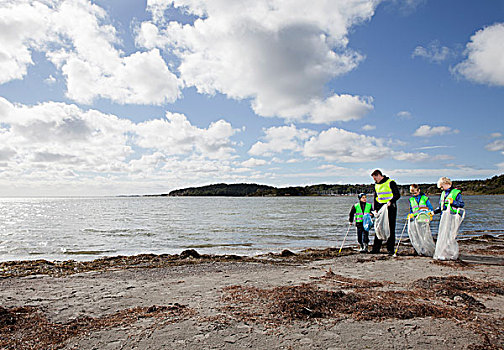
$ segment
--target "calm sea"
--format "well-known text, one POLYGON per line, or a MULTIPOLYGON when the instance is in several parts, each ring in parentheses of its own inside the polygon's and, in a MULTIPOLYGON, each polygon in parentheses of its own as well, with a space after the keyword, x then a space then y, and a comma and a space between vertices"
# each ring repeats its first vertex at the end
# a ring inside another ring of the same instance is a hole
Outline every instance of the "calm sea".
MULTIPOLYGON (((339 247, 348 229, 348 212, 357 199, 353 197, 239 197, 99 197, 95 198, 0 198, 0 261, 34 259, 61 260, 90 260, 105 256, 132 255, 142 253, 177 254, 186 249, 195 249, 201 253, 253 255, 269 252, 279 252, 285 249, 296 251, 306 248, 339 247)), ((466 218, 461 227, 461 237, 485 233, 503 233, 504 196, 464 196, 467 212, 466 218)), ((401 233, 408 210, 408 201, 403 197, 399 202, 397 226, 397 236, 401 233)), ((352 227, 346 242, 350 245, 356 243, 355 227, 352 227)), ((437 233, 438 217, 431 224, 433 233, 437 233)), ((438 197, 431 197, 432 202, 435 208, 438 197)))

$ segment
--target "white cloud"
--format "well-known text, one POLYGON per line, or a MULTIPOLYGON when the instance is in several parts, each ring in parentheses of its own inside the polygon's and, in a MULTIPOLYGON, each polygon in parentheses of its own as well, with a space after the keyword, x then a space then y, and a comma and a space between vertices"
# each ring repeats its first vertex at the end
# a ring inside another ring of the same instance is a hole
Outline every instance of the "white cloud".
POLYGON ((453 148, 456 146, 439 145, 435 146, 427 146, 416 148, 418 150, 427 150, 432 149, 449 148, 453 148))
POLYGON ((412 114, 410 112, 406 111, 401 111, 397 113, 397 116, 402 119, 412 119, 412 114))
POLYGON ((428 1, 426 0, 390 0, 386 3, 388 3, 389 8, 399 11, 400 15, 407 16, 414 12, 418 7, 423 5, 428 1))
POLYGON ((432 41, 427 48, 422 46, 417 46, 412 53, 412 57, 422 57, 433 63, 440 63, 450 57, 452 51, 448 47, 440 45, 439 41, 432 41))
POLYGON ((262 159, 250 158, 249 159, 241 163, 242 166, 249 168, 251 168, 259 166, 266 165, 267 163, 266 161, 262 159))
POLYGON ((438 136, 453 133, 457 133, 460 131, 459 130, 444 126, 436 126, 422 125, 414 132, 413 136, 422 137, 427 137, 438 136))
POLYGON ((184 115, 166 112, 166 119, 156 119, 141 123, 136 126, 134 131, 138 136, 134 139, 138 145, 144 148, 148 148, 162 151, 166 155, 186 154, 195 152, 215 159, 229 158, 234 151, 230 137, 234 135, 237 130, 232 128, 231 124, 223 120, 212 123, 207 129, 200 129, 190 123, 184 115))
POLYGON ((280 153, 286 151, 298 152, 302 150, 301 142, 316 134, 316 132, 308 129, 298 129, 293 125, 287 126, 273 127, 264 130, 265 135, 264 140, 266 141, 259 141, 253 145, 248 152, 250 155, 261 156, 270 156, 276 153, 280 153))
POLYGON ((33 63, 31 54, 31 50, 42 47, 45 42, 53 38, 53 34, 50 30, 51 25, 50 15, 51 11, 49 7, 40 2, 33 2, 25 0, 20 0, 16 1, 3 1, 0 10, 0 83, 4 83, 14 79, 20 79, 27 74, 27 67, 33 63))
POLYGON ((473 35, 470 42, 466 46, 465 52, 467 56, 466 60, 460 63, 454 68, 454 72, 468 79, 479 83, 493 85, 504 86, 504 23, 497 23, 480 30, 473 35))
POLYGON ((322 132, 305 143, 303 153, 306 157, 315 157, 322 158, 328 161, 333 161, 351 163, 374 161, 386 158, 392 158, 399 161, 415 162, 432 161, 452 159, 452 157, 447 155, 432 155, 422 152, 407 152, 395 150, 393 147, 402 146, 400 142, 360 134, 337 128, 332 128, 322 132))
POLYGON ((399 151, 397 152, 392 152, 392 157, 397 160, 401 161, 416 162, 436 161, 443 160, 450 160, 455 158, 449 155, 432 155, 422 152, 417 153, 415 152, 407 152, 399 151))
POLYGON ((502 134, 498 132, 494 132, 496 133, 491 133, 490 136, 492 138, 498 138, 502 136, 502 134))
MULTIPOLYGON (((115 178, 118 186, 139 178, 155 183, 159 179, 176 179, 185 180, 197 178, 198 172, 205 171, 229 176, 239 170, 229 165, 234 153, 233 143, 230 139, 236 131, 227 121, 220 120, 210 124, 207 128, 199 128, 191 124, 184 115, 167 113, 166 119, 156 119, 137 124, 125 119, 91 110, 85 111, 74 105, 51 102, 30 106, 13 104, 0 97, 0 145, 0 162, 5 163, 8 170, 0 173, 0 186, 16 177, 16 183, 34 186, 45 184, 49 187, 59 186, 64 183, 70 187, 85 183, 95 188, 102 178, 115 178)), ((207 175, 199 173, 200 178, 207 175)))
POLYGON ((65 170, 95 171, 111 171, 118 164, 125 161, 132 151, 127 132, 131 130, 132 124, 129 120, 122 120, 112 115, 107 115, 93 110, 83 111, 76 106, 50 102, 34 106, 12 105, 6 100, 0 97, 0 123, 10 126, 8 130, 0 134, 0 140, 2 144, 7 144, 17 153, 9 159, 9 165, 13 170, 31 172, 32 163, 39 163, 38 168, 44 168, 49 172, 61 173, 65 170))
POLYGON ((60 66, 64 75, 67 79, 68 97, 78 102, 89 104, 97 97, 105 98, 121 104, 162 104, 175 101, 180 95, 180 86, 175 75, 169 71, 158 50, 153 50, 142 53, 138 52, 126 57, 120 58, 119 62, 110 70, 100 67, 99 62, 91 62, 85 58, 74 54, 70 54, 62 59, 57 55, 51 55, 53 61, 60 66))
POLYGON ((376 126, 368 124, 364 125, 362 128, 362 130, 367 131, 371 131, 376 129, 376 126))
POLYGON ((55 77, 51 75, 49 75, 49 77, 44 80, 44 84, 45 83, 48 85, 52 85, 56 83, 57 81, 55 77))
POLYGON ((494 151, 501 152, 503 155, 504 153, 504 139, 498 139, 500 140, 496 140, 489 144, 485 146, 486 149, 490 151, 494 151))
POLYGON ((27 71, 28 66, 33 64, 32 56, 33 50, 45 53, 46 57, 60 69, 67 82, 67 96, 76 101, 84 103, 91 103, 93 99, 101 97, 120 103, 151 104, 161 104, 175 101, 180 95, 181 83, 175 75, 169 71, 158 50, 139 52, 126 56, 114 46, 120 44, 113 26, 106 23, 107 15, 103 9, 87 0, 5 0, 0 9, 0 83, 23 78, 27 71))
POLYGON ((394 178, 400 183, 404 183, 399 179, 407 177, 410 183, 413 182, 423 183, 428 182, 434 182, 442 176, 449 176, 452 180, 473 179, 481 179, 490 177, 496 175, 496 169, 478 169, 467 166, 459 166, 455 164, 446 165, 444 168, 397 168, 391 169, 387 171, 387 175, 388 175, 394 178))
POLYGON ((386 157, 391 151, 386 141, 382 139, 364 135, 351 132, 337 128, 332 128, 322 132, 305 143, 303 154, 308 157, 321 157, 328 161, 351 162, 362 162, 376 160, 386 157))
POLYGON ((310 106, 306 113, 310 116, 305 120, 314 123, 324 123, 329 124, 335 121, 347 121, 359 119, 368 113, 373 109, 372 98, 364 98, 348 95, 334 95, 323 101, 318 100, 310 106))
POLYGON ((300 0, 285 1, 275 0, 246 1, 242 0, 205 1, 193 0, 180 0, 172 1, 150 0, 147 7, 153 14, 153 22, 143 22, 138 28, 137 43, 149 49, 160 47, 177 55, 181 62, 179 68, 180 76, 188 86, 195 86, 199 92, 210 94, 220 92, 234 99, 250 99, 255 113, 264 116, 279 116, 289 120, 301 120, 316 123, 328 123, 341 120, 350 120, 360 118, 372 108, 371 99, 348 95, 333 94, 325 96, 324 86, 332 79, 347 73, 355 68, 364 57, 348 47, 348 31, 352 27, 370 19, 379 1, 369 0, 354 0, 342 2, 326 1, 311 3, 300 0), (167 23, 160 17, 164 10, 172 6, 201 17, 192 24, 167 23))

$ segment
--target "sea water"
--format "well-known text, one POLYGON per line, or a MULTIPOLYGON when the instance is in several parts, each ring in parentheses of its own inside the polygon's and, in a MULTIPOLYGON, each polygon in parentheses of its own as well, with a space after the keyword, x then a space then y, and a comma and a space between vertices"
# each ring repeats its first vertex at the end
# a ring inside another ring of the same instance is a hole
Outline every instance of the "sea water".
MULTIPOLYGON (((0 261, 34 259, 59 260, 90 260, 106 256, 131 255, 143 253, 168 254, 177 254, 186 249, 193 249, 206 254, 224 254, 255 255, 268 252, 279 252, 285 249, 296 251, 308 248, 340 247, 348 228, 348 215, 352 205, 357 202, 356 196, 325 196, 321 197, 119 197, 53 198, 0 198, 0 261)), ((504 196, 464 196, 467 214, 460 230, 460 238, 476 234, 504 234, 503 214, 504 196)), ((407 198, 399 200, 396 236, 401 235, 409 208, 407 198)), ((356 244, 355 227, 351 226, 345 245, 356 244)), ((437 234, 438 216, 431 224, 432 232, 437 234)), ((431 196, 431 201, 435 208, 439 198, 431 196)))

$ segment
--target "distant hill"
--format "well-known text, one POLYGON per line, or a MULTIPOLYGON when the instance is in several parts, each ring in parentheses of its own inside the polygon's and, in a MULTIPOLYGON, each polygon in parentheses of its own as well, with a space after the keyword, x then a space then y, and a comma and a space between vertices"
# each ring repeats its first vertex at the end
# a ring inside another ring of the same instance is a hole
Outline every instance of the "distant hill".
MULTIPOLYGON (((197 187, 193 187, 171 191, 167 196, 310 196, 333 195, 350 195, 360 193, 373 193, 373 184, 350 184, 342 185, 336 184, 332 185, 328 184, 279 188, 271 186, 245 183, 237 184, 227 184, 222 183, 212 185, 197 187)), ((454 181, 454 187, 461 189, 464 194, 504 194, 504 174, 484 180, 474 180, 454 181)), ((440 192, 436 184, 430 183, 420 184, 421 189, 428 194, 439 194, 440 192)), ((409 193, 409 184, 402 185, 398 184, 401 193, 405 195, 409 193)))
POLYGON ((271 186, 252 184, 247 184, 243 183, 239 184, 227 184, 221 183, 206 186, 198 187, 193 187, 171 191, 168 195, 171 196, 251 196, 255 195, 259 191, 267 191, 275 188, 271 186))

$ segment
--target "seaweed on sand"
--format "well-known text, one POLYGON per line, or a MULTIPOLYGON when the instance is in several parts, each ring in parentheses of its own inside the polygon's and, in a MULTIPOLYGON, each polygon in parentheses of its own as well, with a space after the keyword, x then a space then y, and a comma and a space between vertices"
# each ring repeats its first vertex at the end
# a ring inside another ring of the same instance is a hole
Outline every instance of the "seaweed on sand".
POLYGON ((382 287, 387 284, 391 284, 393 282, 385 281, 381 282, 379 281, 371 281, 367 280, 348 277, 342 275, 336 274, 330 268, 326 273, 326 274, 320 277, 311 277, 315 280, 317 280, 327 284, 333 285, 343 289, 350 289, 371 288, 382 287))
POLYGON ((253 320, 267 324, 276 324, 289 323, 296 320, 304 320, 322 318, 332 318, 349 317, 359 320, 381 320, 389 318, 400 319, 406 319, 429 316, 447 318, 456 317, 456 312, 449 308, 432 304, 421 299, 416 293, 407 291, 383 291, 361 290, 357 292, 350 292, 321 290, 312 284, 303 284, 298 286, 278 287, 270 289, 261 289, 252 287, 232 286, 224 289, 225 294, 222 300, 228 305, 224 308, 238 318, 244 320, 253 320))
POLYGON ((182 305, 174 304, 166 306, 137 307, 120 311, 111 315, 98 318, 90 317, 81 317, 63 324, 50 322, 39 308, 25 306, 21 307, 7 308, 0 307, 0 348, 21 350, 28 349, 40 350, 61 348, 67 340, 91 331, 107 329, 132 324, 142 318, 152 317, 162 319, 164 323, 173 323, 191 316, 194 311, 182 305))
POLYGON ((316 281, 296 286, 287 286, 263 289, 253 287, 235 286, 224 288, 222 300, 225 305, 222 310, 234 318, 246 322, 250 321, 273 327, 298 321, 314 321, 325 318, 332 319, 336 321, 347 318, 359 320, 411 319, 428 317, 450 319, 480 335, 480 345, 475 345, 469 348, 473 350, 490 349, 504 349, 504 319, 491 317, 491 311, 469 293, 496 295, 504 295, 503 284, 498 282, 475 281, 462 276, 430 277, 418 280, 407 286, 408 290, 380 290, 380 284, 370 281, 367 287, 359 288, 358 285, 365 286, 359 280, 328 273, 316 281), (316 284, 331 279, 344 282, 335 290, 323 290, 316 284), (355 288, 351 291, 343 291, 342 288, 355 288))
POLYGON ((500 295, 504 295, 504 283, 500 282, 480 281, 472 280, 464 276, 458 276, 436 277, 431 276, 423 279, 418 280, 413 283, 414 287, 430 291, 434 291, 438 296, 452 296, 459 292, 466 292, 482 294, 500 295))

